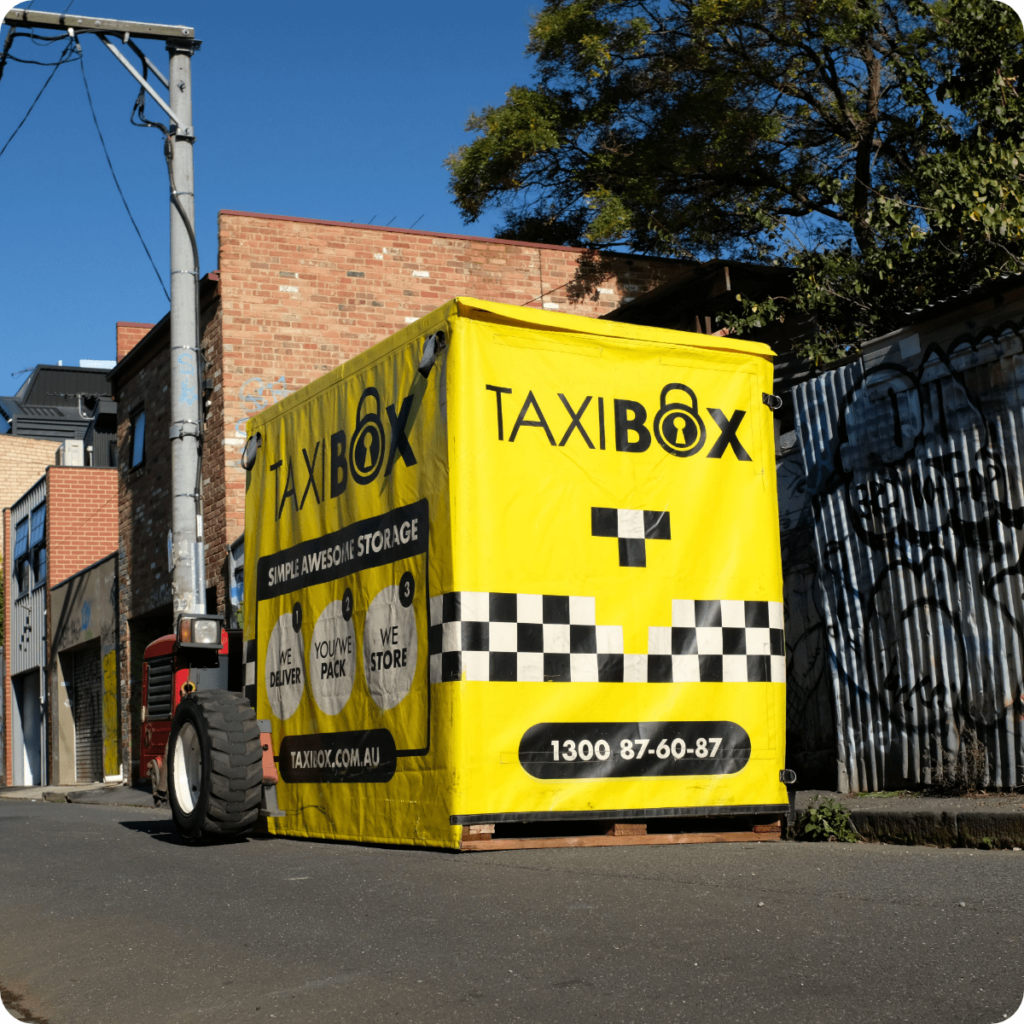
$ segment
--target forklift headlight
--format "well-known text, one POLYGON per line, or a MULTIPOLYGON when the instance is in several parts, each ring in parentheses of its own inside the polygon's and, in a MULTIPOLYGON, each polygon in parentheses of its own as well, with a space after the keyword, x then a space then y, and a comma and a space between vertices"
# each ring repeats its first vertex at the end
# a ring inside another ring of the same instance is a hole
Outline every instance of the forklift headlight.
POLYGON ((221 648, 221 621, 219 616, 215 617, 183 617, 179 620, 178 631, 178 641, 183 645, 221 648))

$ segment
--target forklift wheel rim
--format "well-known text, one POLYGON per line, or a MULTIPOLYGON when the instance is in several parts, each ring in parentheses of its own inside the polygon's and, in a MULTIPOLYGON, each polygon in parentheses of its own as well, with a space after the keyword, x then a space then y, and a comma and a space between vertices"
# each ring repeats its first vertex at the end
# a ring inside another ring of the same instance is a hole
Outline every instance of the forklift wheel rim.
POLYGON ((187 815, 194 811, 199 797, 202 780, 202 757, 200 737, 191 722, 184 722, 179 731, 175 742, 174 773, 175 796, 182 812, 187 815))

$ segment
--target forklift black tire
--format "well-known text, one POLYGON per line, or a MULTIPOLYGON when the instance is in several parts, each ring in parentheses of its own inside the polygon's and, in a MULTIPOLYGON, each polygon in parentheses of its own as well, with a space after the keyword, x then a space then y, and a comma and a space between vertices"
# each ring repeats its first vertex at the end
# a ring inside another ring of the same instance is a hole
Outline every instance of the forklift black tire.
POLYGON ((179 834, 187 841, 202 839, 227 839, 243 836, 252 829, 259 817, 263 774, 259 727, 252 707, 241 694, 224 690, 194 692, 182 700, 173 718, 168 749, 167 789, 173 818, 179 834))

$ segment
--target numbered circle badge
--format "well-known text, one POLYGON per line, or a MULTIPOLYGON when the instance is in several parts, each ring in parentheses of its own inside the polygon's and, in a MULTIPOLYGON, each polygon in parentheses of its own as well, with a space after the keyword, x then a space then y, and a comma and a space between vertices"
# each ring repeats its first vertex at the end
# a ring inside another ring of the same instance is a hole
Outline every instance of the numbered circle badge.
POLYGON ((398 586, 400 603, 407 608, 412 604, 415 592, 415 581, 411 572, 406 571, 401 578, 398 586))
POLYGON ((295 629, 296 618, 301 627, 301 613, 288 612, 280 617, 272 630, 264 661, 265 669, 265 681, 269 702, 274 714, 280 719, 288 719, 296 710, 300 702, 305 681, 301 632, 295 629))
POLYGON ((345 601, 334 601, 328 604, 314 626, 309 651, 309 670, 311 691, 318 707, 327 715, 336 715, 343 709, 351 695, 355 671, 355 632, 351 617, 351 592, 345 592, 349 602, 347 616, 345 601))
POLYGON ((372 601, 365 619, 363 643, 363 665, 368 687, 373 700, 383 710, 388 710, 398 705, 410 691, 415 673, 418 649, 418 640, 415 614, 410 595, 409 605, 404 603, 401 584, 384 588, 372 601))

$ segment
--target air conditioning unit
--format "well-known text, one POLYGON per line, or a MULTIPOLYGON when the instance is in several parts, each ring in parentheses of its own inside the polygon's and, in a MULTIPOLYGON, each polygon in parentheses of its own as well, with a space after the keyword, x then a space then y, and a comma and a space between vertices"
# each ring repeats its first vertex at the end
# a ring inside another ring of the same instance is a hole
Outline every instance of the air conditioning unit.
POLYGON ((57 466, 74 466, 81 467, 85 465, 84 452, 84 440, 67 439, 62 442, 57 451, 57 466))

